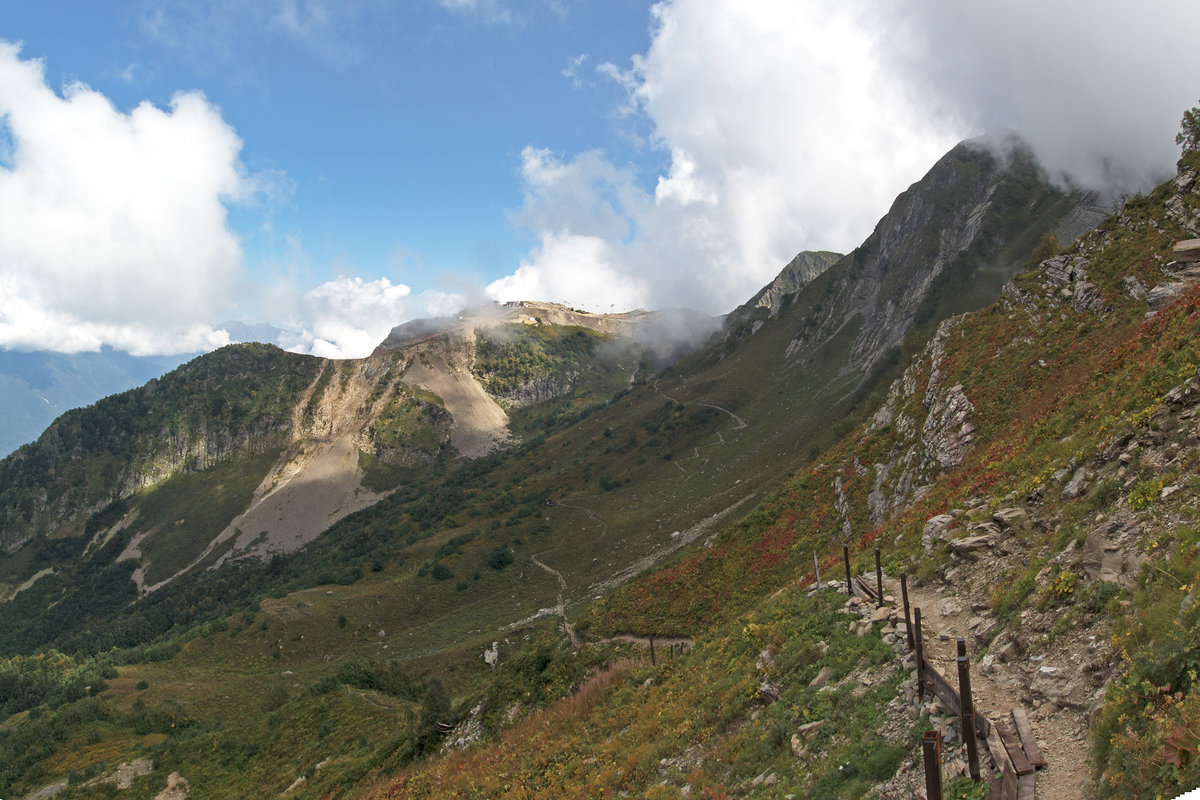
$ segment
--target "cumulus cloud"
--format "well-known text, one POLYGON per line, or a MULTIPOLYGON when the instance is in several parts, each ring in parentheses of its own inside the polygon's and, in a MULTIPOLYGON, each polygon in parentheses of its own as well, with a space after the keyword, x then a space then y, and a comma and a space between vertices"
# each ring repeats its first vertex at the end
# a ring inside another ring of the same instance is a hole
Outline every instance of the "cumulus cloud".
POLYGON ((737 0, 666 0, 653 7, 652 45, 628 65, 600 64, 595 72, 626 89, 629 101, 618 113, 633 115, 652 130, 651 144, 670 158, 661 175, 637 174, 594 151, 573 155, 526 151, 521 160, 527 198, 516 219, 539 240, 515 273, 488 286, 493 296, 509 299, 515 291, 551 291, 575 304, 604 311, 616 296, 646 307, 690 305, 712 312, 725 312, 770 280, 797 251, 808 249, 849 250, 861 242, 896 197, 959 140, 999 130, 1015 130, 1033 145, 1049 168, 1093 188, 1143 188, 1164 175, 1174 162, 1173 133, 1181 110, 1194 102, 1195 84, 1186 65, 1189 32, 1200 28, 1200 6, 1189 0, 1157 0, 1143 5, 1072 0, 1047 4, 1031 0, 986 4, 933 0, 886 5, 863 0, 765 0, 748 5, 737 0))
POLYGON ((654 145, 669 155, 668 167, 660 176, 644 176, 608 164, 601 153, 585 153, 531 170, 528 151, 521 170, 529 190, 517 220, 534 232, 540 242, 515 274, 488 287, 497 296, 506 296, 514 284, 555 286, 577 304, 605 311, 615 294, 644 307, 692 306, 723 313, 760 288, 800 249, 844 249, 863 238, 893 198, 957 140, 954 134, 933 120, 877 54, 888 31, 862 7, 842 2, 739 3, 735 0, 680 0, 655 6, 653 44, 626 69, 603 63, 597 70, 628 89, 631 109, 651 122, 654 145), (579 235, 602 239, 587 248, 571 247, 560 264, 552 257, 579 235), (576 210, 599 209, 605 222, 576 222, 576 210), (613 284, 605 293, 592 288, 602 280, 613 284))
POLYGON ((0 167, 0 324, 0 347, 24 349, 94 350, 105 344, 137 354, 190 352, 222 345, 228 337, 207 325, 234 297, 244 272, 242 248, 227 224, 225 203, 248 199, 256 188, 239 163, 241 140, 201 93, 177 93, 166 111, 147 102, 126 113, 115 108, 104 96, 77 82, 66 87, 60 95, 47 85, 41 61, 20 59, 19 46, 0 41, 0 123, 11 145, 0 167))
POLYGON ((301 294, 292 296, 290 288, 277 288, 275 300, 278 308, 286 306, 290 331, 282 335, 278 343, 289 350, 330 358, 354 358, 368 356, 395 325, 413 317, 449 315, 463 306, 463 298, 453 293, 428 291, 412 297, 411 288, 403 284, 394 284, 385 277, 367 282, 358 277, 340 276, 301 294))

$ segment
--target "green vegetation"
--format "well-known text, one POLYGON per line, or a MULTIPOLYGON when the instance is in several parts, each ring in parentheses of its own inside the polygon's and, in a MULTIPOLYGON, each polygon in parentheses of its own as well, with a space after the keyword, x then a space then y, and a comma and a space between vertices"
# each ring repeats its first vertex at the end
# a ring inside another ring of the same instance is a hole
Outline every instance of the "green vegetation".
POLYGON ((1181 121, 1181 129, 1175 140, 1176 144, 1180 145, 1185 155, 1189 152, 1200 150, 1200 106, 1195 106, 1184 112, 1181 121))
MULTIPOLYGON (((848 301, 861 277, 875 269, 884 294, 903 289, 904 273, 880 267, 878 238, 815 277, 754 334, 744 330, 654 376, 636 351, 587 330, 515 325, 480 334, 474 371, 488 390, 508 403, 520 445, 468 462, 446 448, 451 419, 438 399, 399 381, 404 359, 332 364, 258 348, 229 348, 115 404, 66 417, 39 444, 0 465, 8 529, 42 531, 0 562, 0 580, 14 587, 44 567, 56 567, 0 608, 1 793, 21 795, 67 775, 77 784, 137 755, 154 759, 157 774, 179 769, 203 796, 340 797, 376 784, 387 797, 503 796, 519 786, 530 797, 597 796, 742 796, 863 797, 916 751, 915 729, 882 736, 876 723, 904 677, 889 647, 855 633, 837 595, 803 593, 815 552, 828 570, 845 542, 862 568, 872 542, 887 542, 891 564, 914 563, 926 519, 984 496, 1059 511, 1062 526, 1018 533, 1031 557, 997 582, 993 615, 1010 623, 1031 607, 1061 610, 1060 623, 1122 615, 1130 648, 1122 680, 1100 722, 1110 743, 1098 764, 1114 794, 1193 780, 1189 761, 1164 779, 1161 752, 1193 726, 1195 652, 1193 532, 1145 544, 1154 557, 1135 595, 1049 559, 1086 538, 1097 513, 1169 514, 1163 484, 1186 482, 1195 464, 1183 458, 1166 474, 1136 460, 1100 476, 1085 497, 1062 501, 1055 472, 1090 462, 1126 429, 1187 438, 1162 426, 1163 397, 1197 370, 1200 305, 1194 294, 1150 318, 1125 288, 1126 276, 1152 283, 1181 228, 1164 211, 1171 187, 1137 198, 1087 242, 1064 249, 1047 233, 1071 200, 1041 185, 1035 167, 1016 153, 1012 180, 996 185, 979 241, 947 261, 917 304, 907 337, 868 364, 855 353, 874 322, 848 301), (236 513, 286 444, 295 414, 305 429, 328 423, 335 392, 378 411, 358 458, 369 491, 390 493, 296 553, 189 572, 140 599, 120 554, 140 535, 147 581, 168 577, 195 561, 220 523, 236 513), (957 468, 904 458, 920 434, 935 369, 942 388, 961 383, 974 408, 975 445, 957 468), (559 599, 578 631, 594 641, 626 633, 695 638, 687 653, 649 665, 633 644, 572 645, 548 615, 559 599), (1036 267, 1043 257, 1083 257, 1101 310, 1077 312, 1036 267), (926 345, 946 315, 983 307, 1021 264, 1015 293, 946 327, 936 363, 926 345), (870 512, 877 487, 893 491, 907 465, 908 505, 880 523, 870 512), (444 737, 476 730, 488 741, 461 754, 435 755, 444 737), (131 468, 153 478, 142 491, 116 497, 131 468), (824 721, 797 758, 791 737, 802 724, 824 721), (623 570, 650 555, 660 560, 630 580, 623 570), (36 493, 49 474, 65 476, 67 488, 36 493), (911 388, 893 397, 891 381, 907 368, 911 388), (825 691, 808 685, 823 666, 834 673, 825 691), (871 416, 885 399, 892 404, 890 421, 871 416), (497 666, 482 661, 495 641, 497 666)), ((930 214, 907 254, 923 265, 942 255, 943 226, 1000 166, 995 157, 966 148, 946 161, 944 195, 926 187, 912 194, 930 214)), ((123 797, 150 800, 163 782, 142 779, 123 797)), ((75 787, 78 796, 103 796, 108 789, 75 787)))
MULTIPOLYGON (((869 787, 891 775, 916 746, 911 731, 892 742, 874 732, 879 709, 893 697, 901 677, 894 653, 875 636, 861 637, 847 631, 849 615, 841 609, 843 598, 832 591, 809 598, 789 587, 772 598, 761 610, 719 627, 680 658, 661 657, 656 669, 646 660, 616 662, 574 691, 567 699, 524 721, 490 746, 439 758, 402 775, 377 796, 395 798, 502 796, 518 787, 529 798, 592 797, 626 791, 645 797, 678 797, 684 784, 700 797, 736 796, 861 798, 869 787), (807 757, 798 761, 792 750, 791 733, 807 722, 822 722, 806 745, 807 757), (767 705, 759 690, 764 679, 780 687, 779 698, 767 705), (828 690, 808 685, 825 666, 833 671, 828 690), (779 782, 752 784, 754 777, 774 772, 779 782), (868 689, 855 677, 868 673, 873 677, 868 689)), ((518 662, 520 672, 546 674, 551 651, 543 649, 518 662)), ((483 707, 504 709, 511 700, 528 703, 528 696, 515 693, 520 685, 541 685, 525 677, 497 703, 490 697, 483 707)))

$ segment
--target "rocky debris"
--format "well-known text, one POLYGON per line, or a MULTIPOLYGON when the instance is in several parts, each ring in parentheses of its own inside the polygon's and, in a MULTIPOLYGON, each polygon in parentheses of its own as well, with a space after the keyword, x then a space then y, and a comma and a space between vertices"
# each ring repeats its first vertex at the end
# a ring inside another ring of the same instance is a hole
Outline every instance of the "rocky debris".
POLYGON ((1128 509, 1122 509, 1090 532, 1085 540, 1079 565, 1090 580, 1097 581, 1108 581, 1117 583, 1127 590, 1134 588, 1137 573, 1146 558, 1139 545, 1143 530, 1128 509))
POLYGON ((23 800, 48 800, 65 791, 69 785, 67 781, 61 781, 44 787, 24 796, 23 800))
MULTIPOLYGON (((478 704, 471 709, 466 718, 456 725, 446 737, 440 748, 442 752, 464 749, 472 743, 482 740, 484 733, 481 717, 483 706, 478 704)), ((519 709, 514 713, 510 707, 509 712, 509 722, 519 713, 519 709)))
POLYGON ((1093 471, 1085 466, 1076 469, 1070 480, 1064 488, 1061 494, 1061 498, 1066 501, 1077 499, 1085 493, 1093 476, 1093 471))
POLYGON ((1179 172, 1174 181, 1178 194, 1167 201, 1165 207, 1168 216, 1177 223, 1185 230, 1195 236, 1200 236, 1200 203, 1196 203, 1189 195, 1200 194, 1200 183, 1197 179, 1198 174, 1196 169, 1188 168, 1179 172))
POLYGON ((1058 255, 1043 260, 1039 266, 1045 277, 1048 284, 1055 286, 1065 287, 1086 281, 1086 270, 1088 263, 1087 259, 1079 255, 1058 255))
MULTIPOLYGON (((167 786, 155 796, 154 800, 185 800, 187 799, 190 786, 187 780, 178 772, 172 772, 168 777, 167 786)), ((302 776, 299 780, 303 780, 302 776)))
POLYGON ((122 791, 131 789, 137 778, 152 774, 154 768, 153 761, 148 758, 139 758, 129 762, 121 763, 112 773, 88 782, 88 786, 104 784, 110 784, 122 791))
POLYGON ((763 649, 756 661, 756 668, 760 675, 761 680, 758 693, 759 699, 764 705, 769 705, 775 702, 782 696, 783 688, 776 678, 778 674, 778 669, 769 650, 763 649))
POLYGON ((1200 262, 1200 238, 1184 240, 1179 242, 1174 245, 1173 252, 1174 260, 1179 263, 1187 263, 1200 262))

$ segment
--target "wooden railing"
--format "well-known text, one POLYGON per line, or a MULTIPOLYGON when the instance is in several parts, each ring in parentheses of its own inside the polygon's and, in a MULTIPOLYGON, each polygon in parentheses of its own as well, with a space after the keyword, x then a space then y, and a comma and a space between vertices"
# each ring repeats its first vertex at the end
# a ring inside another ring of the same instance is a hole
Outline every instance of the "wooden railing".
MULTIPOLYGON (((969 666, 964 638, 957 639, 959 689, 952 686, 926 655, 923 638, 920 607, 910 609, 907 588, 907 574, 901 574, 900 578, 908 647, 915 652, 917 665, 918 697, 923 700, 926 690, 936 696, 960 721, 970 777, 981 780, 976 748, 977 740, 983 740, 999 774, 990 781, 989 800, 1034 800, 1036 769, 1046 764, 1024 708, 1016 705, 1011 712, 1012 725, 1005 719, 993 721, 975 709, 970 689, 969 666)), ((942 800, 941 761, 941 731, 925 731, 922 745, 926 776, 927 800, 942 800)), ((843 548, 848 594, 865 598, 880 606, 885 604, 879 548, 875 549, 875 584, 862 577, 852 577, 848 546, 843 548)))

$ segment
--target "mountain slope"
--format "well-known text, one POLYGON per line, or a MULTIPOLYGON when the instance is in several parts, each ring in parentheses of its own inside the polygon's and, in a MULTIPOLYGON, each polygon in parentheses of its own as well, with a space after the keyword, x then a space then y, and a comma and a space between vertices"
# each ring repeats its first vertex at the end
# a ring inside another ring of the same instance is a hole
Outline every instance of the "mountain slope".
MULTIPOLYGON (((651 354, 588 329, 532 319, 405 331, 369 360, 339 364, 238 347, 192 363, 188 376, 217 375, 230 360, 237 381, 262 375, 265 385, 231 382, 221 409, 188 396, 148 413, 142 431, 167 430, 181 452, 170 478, 124 498, 107 494, 157 458, 150 432, 124 446, 134 457, 98 473, 73 464, 70 425, 5 463, 82 475, 44 500, 33 478, 18 480, 11 514, 46 525, 3 563, 14 586, 51 565, 55 568, 0 607, 4 653, 33 652, 51 645, 84 655, 68 675, 115 672, 111 692, 84 701, 71 732, 44 732, 51 755, 96 737, 110 748, 74 762, 101 772, 100 761, 152 749, 162 769, 179 769, 206 797, 291 790, 293 797, 335 792, 429 754, 444 728, 478 704, 477 724, 487 731, 560 696, 630 646, 612 642, 574 652, 556 628, 584 612, 584 632, 737 636, 739 610, 764 602, 797 568, 797 539, 786 525, 767 532, 782 502, 778 483, 876 408, 907 351, 920 352, 943 314, 1000 286, 984 278, 1010 271, 1075 201, 1041 182, 1033 165, 966 146, 955 150, 902 198, 864 247, 744 318, 733 314, 720 338, 656 376, 651 354), (341 441, 345 432, 359 449, 354 482, 387 497, 342 519, 299 551, 271 547, 272 534, 229 522, 253 505, 270 512, 271 485, 286 483, 288 460, 341 441), (403 379, 414 371, 486 390, 462 399, 464 409, 493 404, 504 413, 513 444, 468 461, 450 449, 462 410, 403 379), (232 434, 223 459, 199 462, 219 424, 235 431, 258 425, 269 435, 257 449, 232 434), (117 558, 140 532, 146 581, 179 576, 134 603, 133 562, 117 558), (638 573, 674 558, 672 565, 584 610, 638 573), (216 570, 199 571, 227 555, 226 541, 271 558, 226 558, 216 570), (208 415, 256 398, 253 417, 208 415), (935 287, 957 280, 979 290, 966 298, 935 287), (479 655, 496 648, 503 666, 493 671, 479 655)), ((695 729, 702 742, 751 709, 755 639, 719 651, 737 660, 736 703, 704 702, 733 716, 695 729)), ((61 695, 31 691, 0 731, 15 738, 41 728, 27 714, 61 695)), ((37 766, 63 775, 57 762, 22 755, 7 787, 38 788, 37 766)), ((864 526, 853 468, 842 480, 852 536, 864 526)), ((844 669, 874 669, 883 652, 866 644, 845 651, 844 669)), ((834 494, 813 531, 845 530, 834 494)), ((663 753, 616 781, 649 780, 663 753)), ((884 515, 912 499, 890 485, 884 515)), ((159 776, 140 782, 135 796, 154 796, 159 776)), ((811 611, 845 626, 821 601, 811 611)), ((814 653, 800 649, 788 658, 815 664, 814 653)), ((716 757, 710 785, 725 781, 716 757)), ((36 661, 12 660, 19 675, 36 661)), ((224 384, 201 384, 207 397, 224 384)))
POLYGON ((178 366, 184 359, 176 357, 136 357, 106 349, 93 353, 65 354, 41 352, 29 353, 0 350, 0 406, 6 410, 0 421, 0 457, 6 456, 21 445, 33 441, 58 416, 70 408, 86 406, 103 397, 141 385, 178 366))

